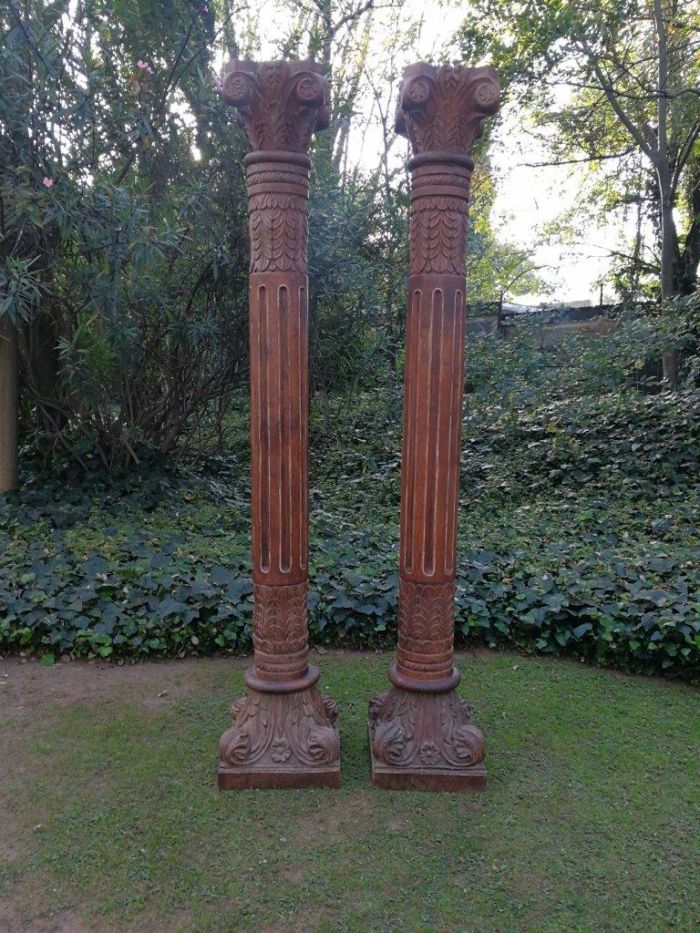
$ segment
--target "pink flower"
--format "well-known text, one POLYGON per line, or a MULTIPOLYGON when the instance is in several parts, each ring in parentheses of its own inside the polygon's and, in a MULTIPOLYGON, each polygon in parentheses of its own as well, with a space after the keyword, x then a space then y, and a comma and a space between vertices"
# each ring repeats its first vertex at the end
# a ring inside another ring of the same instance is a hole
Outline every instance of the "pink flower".
POLYGON ((43 186, 48 189, 52 188, 54 185, 54 180, 46 176, 45 176, 42 181, 43 186))
POLYGON ((139 59, 136 64, 137 68, 141 70, 145 70, 148 74, 152 75, 154 74, 154 70, 149 63, 141 59, 139 59))
POLYGON ((217 75, 213 75, 213 84, 216 91, 220 93, 223 91, 223 84, 220 78, 217 75))

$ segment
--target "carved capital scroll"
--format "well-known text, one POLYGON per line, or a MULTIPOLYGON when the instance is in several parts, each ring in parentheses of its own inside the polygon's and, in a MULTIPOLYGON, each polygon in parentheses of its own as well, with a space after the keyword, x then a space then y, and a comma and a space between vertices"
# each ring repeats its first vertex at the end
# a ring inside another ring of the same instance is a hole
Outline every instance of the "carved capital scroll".
POLYGON ((223 91, 224 101, 237 108, 237 121, 245 130, 251 150, 280 151, 306 153, 313 133, 329 126, 328 91, 323 66, 309 61, 255 63, 251 61, 235 60, 226 65, 224 70, 223 91))
POLYGON ((396 121, 396 132, 409 137, 415 156, 430 152, 453 153, 469 156, 475 141, 481 134, 485 118, 497 112, 500 101, 500 90, 495 71, 492 67, 466 68, 460 65, 436 66, 420 63, 405 68, 396 121))

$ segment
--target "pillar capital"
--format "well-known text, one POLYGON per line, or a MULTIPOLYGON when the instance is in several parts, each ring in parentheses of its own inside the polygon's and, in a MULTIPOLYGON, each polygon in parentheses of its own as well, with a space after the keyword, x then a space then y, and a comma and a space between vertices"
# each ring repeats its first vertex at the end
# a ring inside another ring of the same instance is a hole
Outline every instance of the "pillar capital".
POLYGON ((425 63, 419 63, 407 67, 404 72, 396 119, 396 131, 410 140, 415 157, 434 153, 435 160, 453 161, 454 156, 469 157, 475 140, 482 134, 484 120, 498 110, 500 99, 500 89, 495 70, 490 67, 467 68, 457 64, 438 66, 425 63))
POLYGON ((255 62, 244 60, 233 60, 224 67, 223 93, 224 101, 237 109, 237 123, 245 129, 251 151, 270 151, 306 154, 314 132, 326 128, 329 122, 328 91, 324 66, 310 61, 255 62))

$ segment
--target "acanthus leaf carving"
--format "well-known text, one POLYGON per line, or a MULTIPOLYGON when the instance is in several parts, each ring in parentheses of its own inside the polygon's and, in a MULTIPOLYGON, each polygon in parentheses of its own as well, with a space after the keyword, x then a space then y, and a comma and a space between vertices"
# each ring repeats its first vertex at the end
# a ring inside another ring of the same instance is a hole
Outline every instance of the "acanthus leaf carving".
POLYGON ((422 197, 412 201, 410 224, 411 265, 412 274, 430 273, 465 274, 465 253, 467 229, 467 217, 461 202, 445 197, 422 197))
POLYGON ((252 61, 234 60, 226 65, 224 70, 223 91, 224 100, 236 108, 238 122, 245 130, 252 151, 268 150, 306 153, 313 133, 328 126, 328 89, 323 66, 310 61, 288 61, 257 63, 252 61))
POLYGON ((374 760, 386 766, 426 770, 437 769, 464 769, 480 765, 485 755, 485 745, 482 733, 471 721, 469 708, 454 691, 430 693, 415 692, 394 687, 386 693, 374 697, 370 704, 369 726, 374 760))
POLYGON ((485 118, 497 111, 500 101, 500 90, 495 71, 491 67, 468 68, 458 64, 441 66, 420 63, 406 68, 397 111, 396 132, 409 137, 415 155, 433 151, 452 152, 467 155, 471 152, 474 142, 481 134, 485 118))
POLYGON ((440 584, 428 584, 401 579, 400 586, 398 623, 401 649, 422 654, 441 654, 452 647, 454 635, 454 599, 455 585, 453 581, 440 584))
POLYGON ((223 765, 232 768, 268 768, 272 770, 281 766, 291 769, 299 769, 337 764, 339 752, 339 737, 328 698, 324 698, 313 688, 287 693, 264 693, 252 690, 233 705, 233 725, 220 737, 219 758, 223 765))
POLYGON ((308 222, 305 199, 295 195, 275 194, 256 194, 250 198, 250 220, 249 225, 251 249, 250 271, 255 273, 288 271, 293 272, 305 272, 307 261, 308 222))
POLYGON ((304 671, 308 649, 307 586, 305 582, 281 586, 271 586, 256 583, 254 589, 253 641, 256 654, 256 667, 262 672, 289 677, 304 671))

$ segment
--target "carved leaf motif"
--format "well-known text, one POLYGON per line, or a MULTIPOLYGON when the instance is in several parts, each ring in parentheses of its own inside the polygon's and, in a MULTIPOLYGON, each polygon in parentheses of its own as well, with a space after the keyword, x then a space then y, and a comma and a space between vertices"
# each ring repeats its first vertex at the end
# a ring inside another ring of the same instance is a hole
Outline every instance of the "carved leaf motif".
POLYGON ((251 272, 294 271, 305 272, 306 266, 307 222, 305 204, 299 197, 280 195, 256 195, 251 200, 250 229, 251 251, 251 272))
POLYGON ((422 652, 429 654, 441 653, 453 642, 454 586, 451 582, 440 585, 415 584, 402 579, 399 603, 399 614, 398 623, 400 634, 400 643, 407 646, 408 650, 422 652))
POLYGON ((235 704, 237 716, 232 727, 225 732, 220 740, 219 755, 221 762, 230 767, 251 767, 274 768, 281 765, 290 768, 322 766, 337 762, 339 754, 339 737, 327 712, 327 706, 314 686, 305 690, 285 694, 263 693, 252 691, 235 704))
POLYGON ((291 653, 305 647, 307 639, 307 583, 286 586, 274 586, 256 585, 253 632, 254 645, 256 649, 271 654, 291 653))
POLYGON ((499 101, 499 89, 495 74, 491 68, 468 69, 461 66, 441 66, 414 66, 405 77, 396 126, 398 131, 410 138, 415 153, 446 150, 468 154, 481 132, 483 122, 487 116, 496 112, 499 101), (418 67, 421 73, 415 74, 418 67))
POLYGON ((473 764, 483 760, 485 751, 483 734, 475 726, 467 724, 459 727, 455 730, 454 739, 454 743, 455 751, 458 757, 467 764, 473 764))
POLYGON ((393 688, 387 693, 373 700, 374 714, 369 718, 373 755, 376 760, 390 766, 422 769, 451 768, 459 770, 477 765, 484 759, 485 747, 482 732, 471 723, 468 707, 454 692, 428 694, 393 688))
POLYGON ((309 755, 314 762, 319 763, 331 763, 337 759, 339 752, 339 744, 338 735, 335 729, 320 727, 310 732, 308 738, 307 750, 309 755))
POLYGON ((251 738, 249 734, 238 728, 233 728, 226 731, 221 739, 219 749, 219 756, 222 761, 232 765, 239 764, 246 761, 250 757, 251 747, 251 738))
POLYGON ((321 700, 323 704, 325 712, 330 722, 334 725, 337 720, 338 716, 338 707, 336 702, 328 695, 322 695, 321 700))
POLYGON ((416 273, 433 272, 453 274, 464 274, 465 266, 466 216, 460 203, 447 198, 422 198, 412 211, 410 232, 412 272, 416 273))
POLYGON ((370 722, 376 722, 379 718, 387 695, 385 693, 376 695, 370 699, 368 713, 370 722))
POLYGON ((400 725, 392 720, 378 725, 375 730, 373 740, 374 753, 376 758, 389 764, 402 764, 411 757, 412 749, 411 745, 407 739, 404 731, 400 725))

